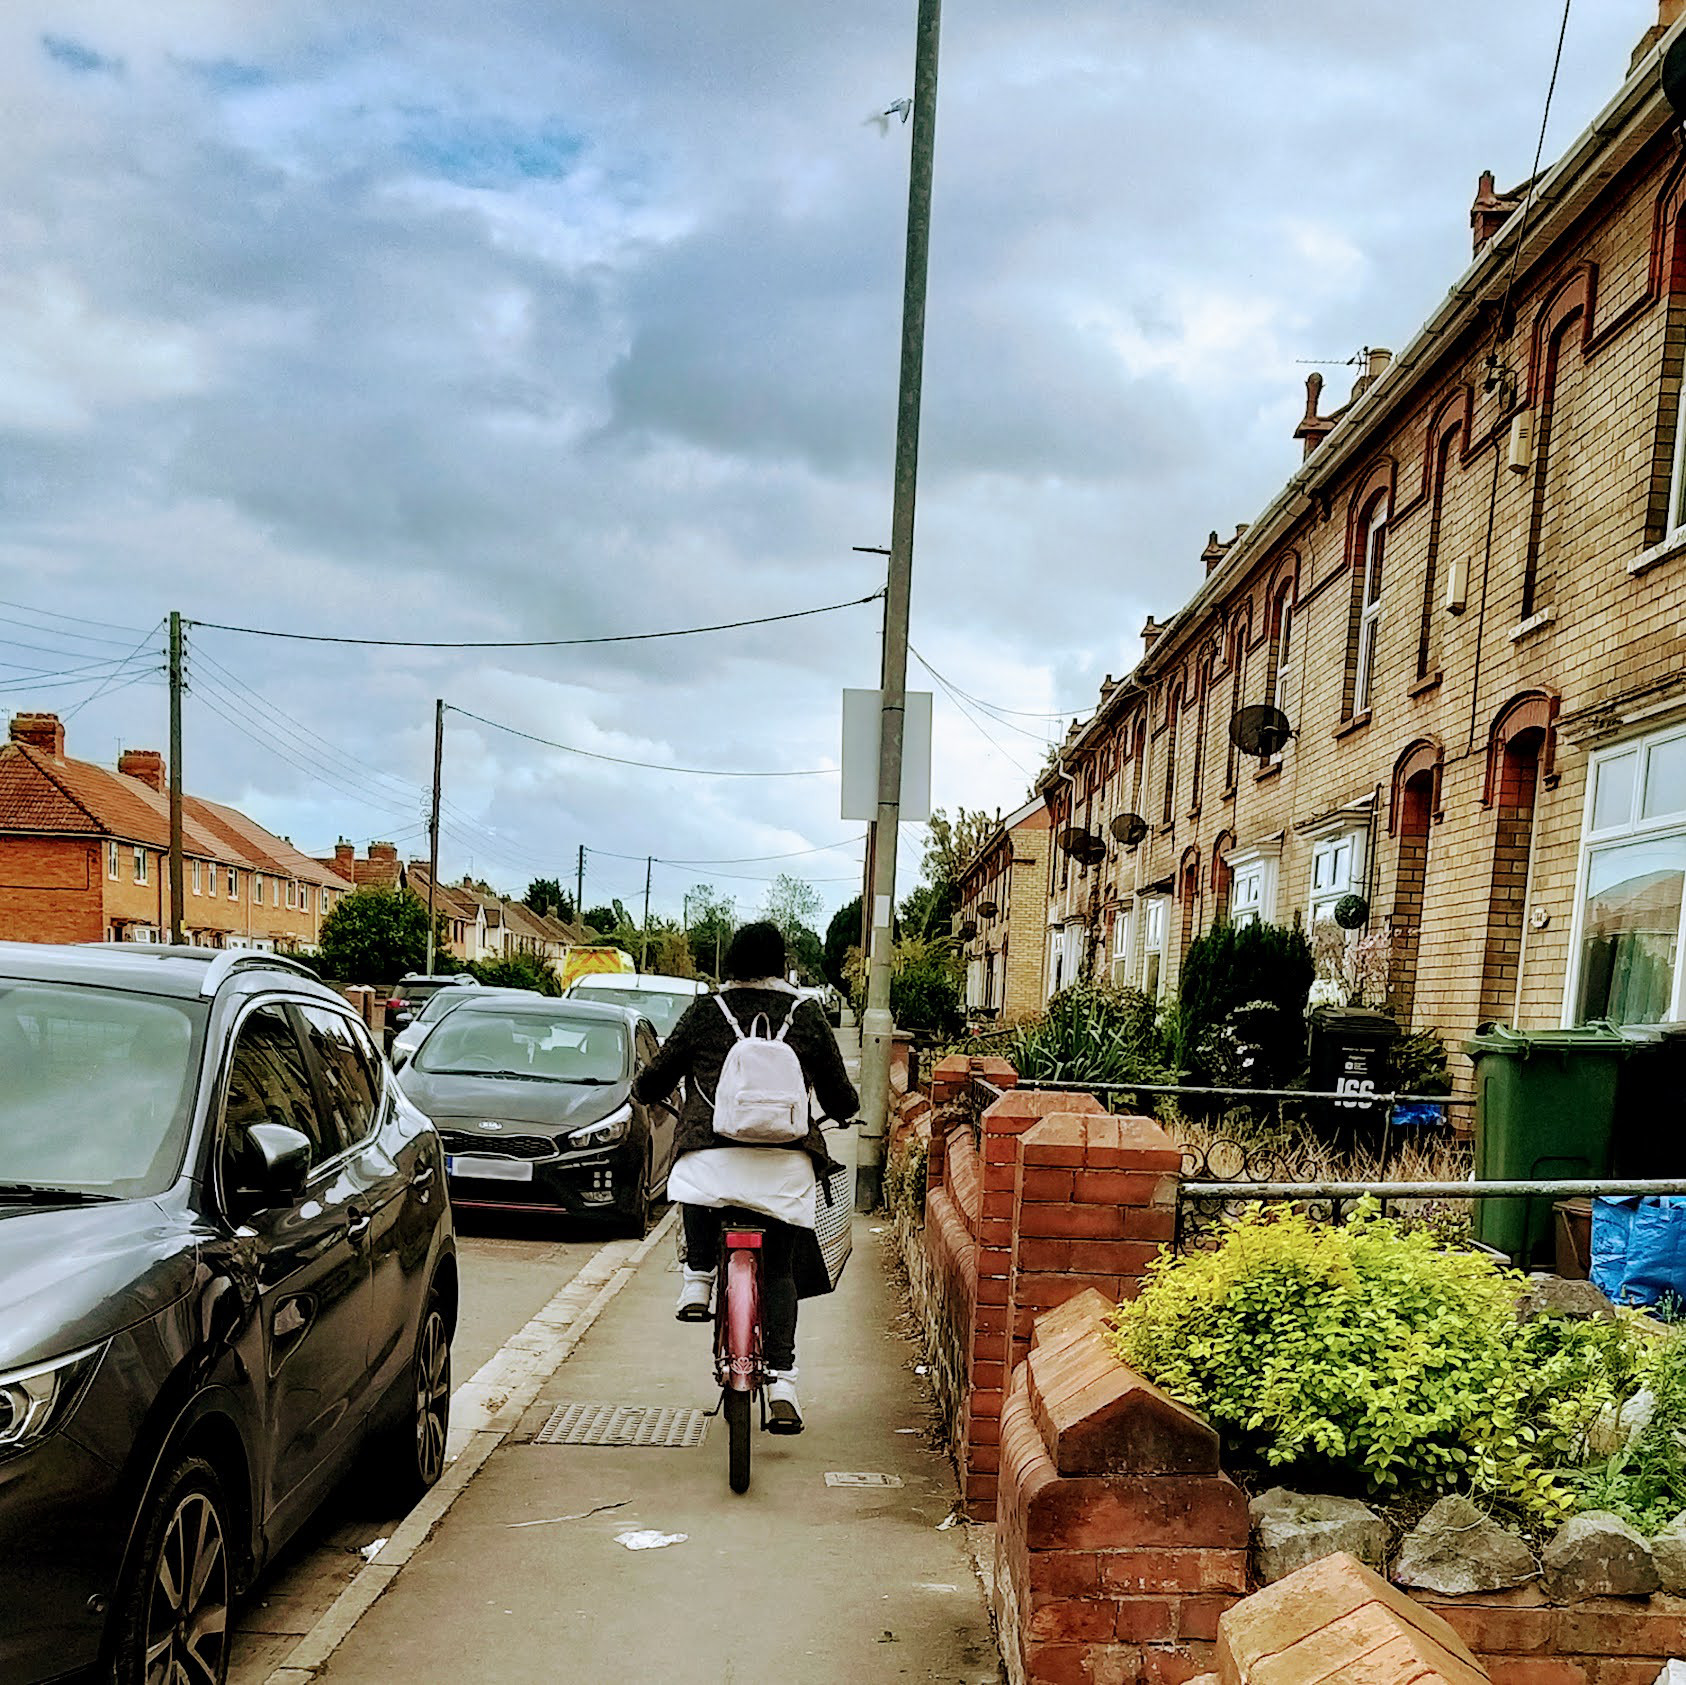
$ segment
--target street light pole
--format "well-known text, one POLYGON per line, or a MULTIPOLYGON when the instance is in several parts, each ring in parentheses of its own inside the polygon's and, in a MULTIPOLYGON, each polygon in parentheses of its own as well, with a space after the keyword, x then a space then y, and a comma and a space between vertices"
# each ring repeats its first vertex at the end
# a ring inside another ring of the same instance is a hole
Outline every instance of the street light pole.
POLYGON ((873 861, 867 1002, 862 1031, 862 1128, 857 1167, 857 1210, 871 1211, 880 1204, 888 1126, 890 1064, 894 1031, 890 993, 912 565, 940 34, 941 0, 920 0, 917 29, 892 530, 885 614, 878 804, 873 861))
POLYGON ((432 784, 428 826, 429 846, 429 869, 427 903, 426 973, 431 976, 434 972, 436 957, 435 887, 437 882, 442 770, 444 702, 436 698, 435 735, 432 784))
POLYGON ((169 744, 168 767, 169 841, 168 873, 169 887, 169 942, 173 945, 184 944, 185 891, 184 880, 182 741, 182 702, 185 683, 183 620, 178 610, 169 615, 169 744))

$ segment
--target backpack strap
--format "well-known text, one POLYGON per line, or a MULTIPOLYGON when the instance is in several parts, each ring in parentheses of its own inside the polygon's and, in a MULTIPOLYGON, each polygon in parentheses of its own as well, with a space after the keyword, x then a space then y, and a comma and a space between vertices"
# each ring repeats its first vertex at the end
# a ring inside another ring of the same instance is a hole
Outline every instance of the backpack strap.
POLYGON ((723 993, 717 993, 713 996, 726 1018, 734 1033, 735 1038, 739 1041, 746 1039, 745 1033, 740 1024, 725 1001, 723 993))

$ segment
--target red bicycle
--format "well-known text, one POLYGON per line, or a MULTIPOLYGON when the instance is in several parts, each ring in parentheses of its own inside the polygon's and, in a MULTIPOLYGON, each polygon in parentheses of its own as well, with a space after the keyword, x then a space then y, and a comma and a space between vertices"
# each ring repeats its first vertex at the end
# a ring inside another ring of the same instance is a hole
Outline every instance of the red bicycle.
POLYGON ((751 1213, 729 1210, 722 1213, 722 1231, 715 1300, 715 1369, 722 1396, 720 1408, 727 1425, 729 1486, 739 1495, 748 1489, 751 1476, 751 1401, 757 1406, 763 1431, 793 1432, 768 1418, 765 1395, 767 1376, 763 1344, 761 1275, 765 1233, 751 1213))

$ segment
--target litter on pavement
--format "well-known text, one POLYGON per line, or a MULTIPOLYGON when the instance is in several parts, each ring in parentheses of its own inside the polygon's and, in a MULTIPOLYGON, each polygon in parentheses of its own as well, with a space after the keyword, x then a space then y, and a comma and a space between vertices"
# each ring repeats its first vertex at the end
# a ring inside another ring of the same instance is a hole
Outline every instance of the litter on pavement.
POLYGON ((651 1530, 635 1530, 616 1535, 616 1542, 631 1550, 644 1550, 661 1548, 687 1541, 688 1535, 683 1533, 667 1534, 651 1530))
POLYGON ((372 1562, 384 1546, 389 1542, 387 1537, 383 1536, 360 1548, 359 1553, 366 1561, 372 1562))
POLYGON ((597 1506, 587 1511, 547 1518, 542 1518, 507 1524, 509 1530, 549 1525, 589 1518, 594 1515, 625 1507, 632 1500, 622 1500, 617 1502, 597 1506))

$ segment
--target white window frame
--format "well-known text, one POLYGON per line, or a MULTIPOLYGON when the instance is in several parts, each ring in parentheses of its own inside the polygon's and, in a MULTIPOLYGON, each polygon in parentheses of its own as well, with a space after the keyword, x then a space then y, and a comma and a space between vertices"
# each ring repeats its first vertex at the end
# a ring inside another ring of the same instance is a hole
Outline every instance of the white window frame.
POLYGON ((218 894, 218 884, 221 868, 215 861, 207 863, 207 886, 205 892, 209 898, 216 898, 218 894))
POLYGON ((1152 998, 1158 1001, 1163 995, 1165 979, 1165 937, 1168 897, 1156 896, 1146 899, 1141 905, 1142 916, 1141 955, 1141 988, 1152 998))
POLYGON ((1677 415, 1671 465, 1670 490, 1665 541, 1676 539, 1686 527, 1686 391, 1682 391, 1677 407, 1677 415))
POLYGON ((144 848, 137 845, 133 850, 134 866, 134 882, 139 885, 146 885, 149 881, 149 865, 147 852, 144 848))
POLYGON ((285 905, 290 910, 295 909, 296 899, 296 886, 293 880, 288 880, 285 887, 285 905))
MULTIPOLYGON (((1686 740, 1686 724, 1678 723, 1667 728, 1607 745, 1589 756, 1568 960, 1565 971, 1562 1023, 1566 1028, 1578 1024, 1587 890, 1593 856, 1609 847, 1686 835, 1686 810, 1646 820, 1641 814, 1649 757, 1659 746, 1686 740), (1594 813, 1599 770, 1628 752, 1637 754, 1627 821, 1594 831, 1594 813)), ((1686 907, 1683 903, 1677 935, 1668 1022, 1678 1021, 1686 1009, 1686 907)))
POLYGON ((121 860, 121 852, 119 843, 114 839, 107 842, 107 874, 109 879, 115 881, 120 880, 121 860))
POLYGON ((239 900, 238 869, 230 866, 227 870, 227 891, 229 900, 239 900))
POLYGON ((1364 570, 1354 690, 1353 713, 1355 717, 1370 710, 1379 625, 1382 609, 1381 568, 1385 558, 1385 532, 1389 516, 1387 500, 1379 502, 1366 530, 1362 565, 1364 570))
POLYGON ((1115 986, 1122 984, 1129 976, 1128 963, 1132 908, 1120 905, 1114 912, 1111 970, 1111 980, 1115 986))
POLYGON ((1228 918, 1232 924, 1270 923, 1275 920, 1280 844, 1231 851, 1225 858, 1232 876, 1228 918))
POLYGON ((201 862, 195 858, 192 862, 192 893, 197 896, 201 894, 202 869, 201 862))
POLYGON ((262 905, 264 898, 264 880, 262 874, 256 872, 252 873, 251 889, 251 897, 253 905, 262 905))
POLYGON ((1313 839, 1311 864, 1308 876, 1308 921, 1313 929, 1320 921, 1332 919, 1334 906, 1347 894, 1363 894, 1366 881, 1369 826, 1360 824, 1328 830, 1313 839), (1330 870, 1325 882, 1319 883, 1324 862, 1328 862, 1330 870), (1342 849, 1347 850, 1344 866, 1341 861, 1342 849))

